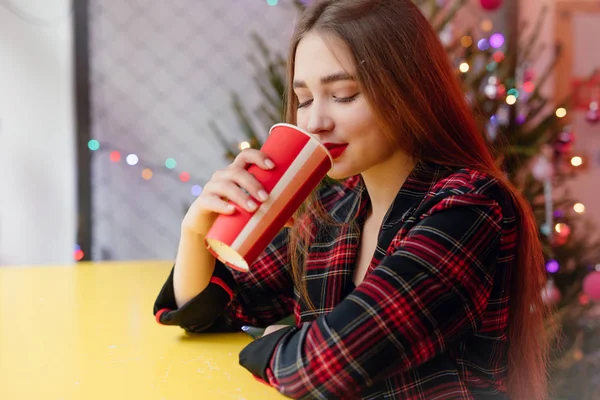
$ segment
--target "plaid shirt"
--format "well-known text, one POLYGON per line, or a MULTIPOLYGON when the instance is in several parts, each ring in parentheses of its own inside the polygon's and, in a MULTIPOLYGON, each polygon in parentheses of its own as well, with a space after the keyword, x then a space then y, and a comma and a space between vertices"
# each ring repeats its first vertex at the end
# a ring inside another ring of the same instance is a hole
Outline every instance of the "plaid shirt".
POLYGON ((338 186, 329 187, 320 196, 325 208, 338 224, 320 228, 313 233, 306 261, 306 282, 310 298, 318 311, 310 313, 295 291, 289 268, 287 229, 281 232, 247 273, 237 273, 218 263, 210 286, 178 310, 173 293, 172 272, 156 300, 154 312, 159 323, 180 326, 192 332, 236 330, 243 325, 267 326, 292 313, 296 314, 296 325, 272 333, 250 343, 240 354, 240 364, 289 398, 308 399, 506 399, 508 298, 510 272, 516 265, 517 224, 512 202, 496 180, 480 172, 468 169, 451 169, 433 164, 420 164, 410 175, 398 193, 382 224, 375 253, 362 283, 355 288, 352 279, 360 243, 361 228, 370 207, 367 192, 359 175, 338 186))

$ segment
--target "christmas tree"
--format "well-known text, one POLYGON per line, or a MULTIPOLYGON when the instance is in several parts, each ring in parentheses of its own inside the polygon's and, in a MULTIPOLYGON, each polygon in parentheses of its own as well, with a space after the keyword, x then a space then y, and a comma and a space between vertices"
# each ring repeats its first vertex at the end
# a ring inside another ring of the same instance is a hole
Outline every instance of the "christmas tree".
MULTIPOLYGON (((548 19, 544 8, 526 30, 519 26, 517 0, 479 0, 480 6, 489 11, 505 6, 506 16, 504 32, 497 32, 488 20, 462 32, 457 32, 453 24, 458 13, 463 7, 468 7, 467 0, 415 0, 437 31, 454 65, 481 132, 488 141, 497 161, 516 186, 520 188, 530 203, 537 219, 547 261, 548 283, 543 295, 546 302, 554 307, 554 324, 548 324, 549 334, 553 334, 558 326, 560 334, 553 350, 550 381, 553 399, 594 399, 600 391, 600 305, 595 301, 600 300, 600 242, 593 240, 594 229, 582 218, 585 206, 576 202, 569 196, 566 183, 578 170, 583 161, 571 153, 575 135, 563 119, 568 112, 573 98, 563 98, 559 104, 544 96, 541 89, 549 78, 560 53, 560 48, 548 50, 538 44, 540 28, 548 19), (552 60, 540 74, 530 70, 531 61, 542 51, 553 51, 552 60)), ((248 111, 234 92, 232 96, 232 106, 245 138, 238 143, 228 143, 215 124, 210 125, 225 149, 227 158, 233 159, 239 150, 248 147, 260 148, 262 135, 272 124, 282 121, 285 84, 285 56, 271 52, 263 39, 254 36, 257 49, 250 61, 254 67, 256 83, 265 100, 256 110, 248 111)), ((598 121, 598 105, 590 104, 589 121, 598 121)), ((300 9, 311 0, 294 0, 294 4, 300 9)))

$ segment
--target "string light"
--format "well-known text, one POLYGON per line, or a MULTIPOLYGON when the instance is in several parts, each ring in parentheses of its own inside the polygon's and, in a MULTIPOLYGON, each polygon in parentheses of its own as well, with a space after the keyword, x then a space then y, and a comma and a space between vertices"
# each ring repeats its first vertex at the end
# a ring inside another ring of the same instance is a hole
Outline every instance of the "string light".
POLYGON ((504 53, 502 51, 498 51, 493 54, 493 59, 498 63, 504 61, 505 57, 504 53))
POLYGON ((490 38, 489 42, 491 47, 497 49, 503 46, 504 45, 505 39, 503 35, 499 33, 494 33, 490 38))
POLYGON ((142 178, 146 180, 150 180, 153 176, 153 173, 151 169, 147 168, 145 168, 142 172, 142 178))
POLYGON ((245 141, 242 141, 244 142, 239 143, 238 147, 240 150, 244 150, 250 148, 251 146, 249 142, 245 141))
POLYGON ((180 172, 179 179, 183 182, 188 182, 190 179, 190 174, 186 172, 182 172, 181 174, 180 172))
POLYGON ((100 143, 96 140, 90 140, 88 143, 88 148, 93 151, 99 150, 100 146, 100 143))
MULTIPOLYGON (((130 166, 135 166, 140 164, 140 157, 134 153, 127 153, 116 149, 112 146, 100 143, 98 140, 93 139, 87 142, 89 150, 95 152, 102 149, 108 153, 108 158, 111 162, 118 163, 123 156, 126 162, 130 166), (126 157, 121 155, 128 154, 126 157)), ((157 172, 165 173, 165 166, 167 170, 172 170, 176 168, 177 164, 176 160, 171 157, 165 159, 164 165, 156 164, 152 164, 139 167, 141 171, 140 174, 141 178, 147 181, 151 180, 157 172)), ((189 172, 185 171, 178 171, 176 178, 181 182, 185 183, 189 182, 192 178, 189 172)), ((193 185, 191 191, 193 196, 198 196, 202 191, 202 187, 198 185, 193 185)), ((249 142, 243 142, 239 144, 243 148, 250 147, 249 142)), ((73 253, 75 258, 75 255, 83 257, 83 255, 73 253)))
POLYGON ((516 96, 512 95, 508 95, 506 98, 506 103, 509 105, 513 105, 515 104, 517 100, 516 96))
POLYGON ((564 223, 559 223, 555 225, 555 231, 560 234, 565 234, 568 232, 570 232, 570 228, 564 223))
POLYGON ((139 160, 138 156, 134 154, 129 154, 126 158, 126 160, 127 164, 133 166, 137 164, 139 160))
POLYGON ((484 19, 481 23, 480 28, 481 26, 482 31, 487 32, 491 31, 493 29, 493 25, 492 21, 488 19, 484 19))
POLYGON ((78 244, 75 244, 75 248, 73 256, 76 261, 79 261, 83 259, 85 254, 84 253, 78 244))
POLYGON ((459 69, 462 73, 464 73, 468 72, 470 67, 468 63, 464 62, 460 64, 459 69))
POLYGON ((194 185, 193 187, 192 185, 191 191, 192 195, 197 197, 198 196, 202 193, 202 187, 198 185, 194 185))
POLYGON ((529 81, 523 84, 523 89, 528 93, 532 93, 535 89, 535 85, 533 82, 529 81))
POLYGON ((173 169, 175 168, 177 164, 175 160, 172 158, 168 158, 165 162, 165 166, 169 169, 173 169))
POLYGON ((510 95, 514 96, 517 100, 519 98, 520 94, 518 90, 514 88, 511 89, 507 91, 507 94, 510 95))
POLYGON ((278 0, 267 0, 267 4, 271 6, 276 6, 278 4, 278 0))
POLYGON ((583 163, 583 159, 579 156, 575 156, 571 158, 571 165, 575 167, 578 167, 582 165, 583 163))
POLYGON ((497 62, 495 61, 493 61, 486 65, 486 70, 490 72, 494 71, 495 70, 497 66, 497 62))
POLYGON ((470 47, 473 43, 473 40, 471 36, 463 36, 461 39, 461 45, 466 48, 470 47))
POLYGON ((558 118, 562 118, 566 116, 567 114, 567 113, 566 109, 561 107, 556 110, 556 115, 558 118))
POLYGON ((580 214, 585 212, 585 208, 584 204, 580 203, 575 203, 577 204, 574 204, 573 208, 575 212, 580 214))
POLYGON ((489 49, 490 45, 488 40, 484 38, 478 41, 478 45, 479 50, 484 51, 489 49))
POLYGON ((546 270, 551 273, 556 273, 560 269, 560 265, 557 260, 549 260, 546 264, 546 270))

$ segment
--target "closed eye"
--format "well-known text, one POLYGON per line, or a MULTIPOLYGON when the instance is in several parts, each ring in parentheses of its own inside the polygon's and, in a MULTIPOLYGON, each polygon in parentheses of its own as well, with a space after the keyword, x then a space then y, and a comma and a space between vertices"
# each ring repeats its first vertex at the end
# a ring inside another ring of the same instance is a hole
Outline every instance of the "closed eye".
POLYGON ((339 103, 347 103, 351 102, 356 99, 359 95, 361 93, 357 93, 353 95, 348 97, 344 97, 338 98, 334 97, 335 101, 339 103))
MULTIPOLYGON (((334 101, 338 103, 349 103, 355 100, 360 94, 361 93, 357 93, 353 95, 348 97, 335 97, 334 95, 334 101)), ((314 99, 310 99, 305 101, 298 104, 297 108, 302 108, 307 106, 311 104, 313 100, 314 99)))

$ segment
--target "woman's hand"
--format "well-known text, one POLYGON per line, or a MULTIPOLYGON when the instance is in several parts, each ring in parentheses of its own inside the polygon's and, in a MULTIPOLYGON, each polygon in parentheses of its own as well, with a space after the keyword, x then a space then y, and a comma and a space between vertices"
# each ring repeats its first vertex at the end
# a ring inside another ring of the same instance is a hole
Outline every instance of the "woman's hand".
POLYGON ((290 325, 269 325, 265 330, 262 336, 264 337, 265 336, 276 331, 289 326, 290 325))
POLYGON ((183 220, 182 225, 183 230, 202 236, 206 235, 218 214, 232 214, 235 209, 227 200, 250 212, 255 211, 259 205, 251 197, 261 202, 268 200, 268 194, 254 176, 247 171, 248 166, 254 164, 263 169, 268 170, 274 168, 274 163, 263 153, 255 149, 244 149, 226 169, 216 171, 204 187, 202 192, 190 207, 183 220))

